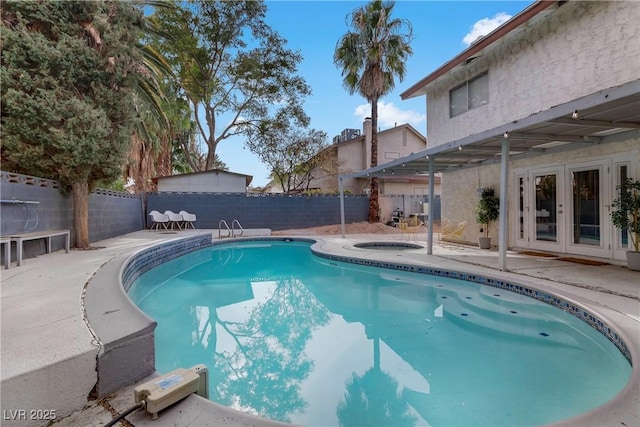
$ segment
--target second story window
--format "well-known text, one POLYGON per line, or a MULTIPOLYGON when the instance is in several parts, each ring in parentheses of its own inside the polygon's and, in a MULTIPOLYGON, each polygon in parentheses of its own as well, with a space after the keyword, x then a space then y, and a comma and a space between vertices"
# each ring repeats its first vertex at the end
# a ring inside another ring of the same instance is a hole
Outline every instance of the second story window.
POLYGON ((461 85, 455 88, 450 91, 450 117, 454 117, 475 108, 488 103, 489 99, 488 80, 488 73, 486 72, 465 82, 461 85))

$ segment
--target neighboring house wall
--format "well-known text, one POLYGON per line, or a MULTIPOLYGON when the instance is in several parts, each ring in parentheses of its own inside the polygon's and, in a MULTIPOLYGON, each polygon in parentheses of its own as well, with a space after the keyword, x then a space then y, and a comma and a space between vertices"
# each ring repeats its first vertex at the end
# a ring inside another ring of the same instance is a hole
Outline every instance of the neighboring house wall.
MULTIPOLYGON (((426 138, 408 124, 405 124, 378 132, 378 164, 382 164, 391 160, 424 150, 426 146, 426 138)), ((363 125, 363 136, 331 145, 328 149, 336 149, 333 162, 338 166, 338 174, 345 174, 362 171, 370 167, 371 120, 366 120, 363 125)), ((310 188, 320 188, 326 192, 338 191, 338 175, 332 175, 316 170, 313 175, 318 178, 311 181, 310 188)), ((369 186, 368 180, 350 178, 344 180, 344 190, 354 194, 362 194, 369 186)), ((412 188, 402 190, 399 194, 413 194, 412 188)))
MULTIPOLYGON (((412 214, 421 214, 426 213, 424 203, 429 201, 429 182, 423 178, 421 180, 414 178, 394 178, 380 181, 380 196, 379 203, 381 222, 386 223, 390 221, 393 214, 397 209, 402 210, 405 216, 412 214)), ((436 204, 434 204, 434 219, 440 219, 440 200, 441 188, 440 177, 436 177, 434 184, 434 200, 436 200, 436 204)))
POLYGON ((465 66, 457 67, 427 87, 427 124, 430 146, 439 145, 522 118, 565 102, 637 79, 640 72, 640 8, 636 1, 603 2, 568 1, 548 15, 544 12, 521 30, 509 35, 465 66), (449 90, 487 70, 489 79, 489 103, 452 118, 449 112, 449 90))
MULTIPOLYGON (((381 184, 380 193, 386 195, 403 194, 417 196, 428 196, 429 192, 429 182, 423 178, 422 180, 410 179, 402 180, 404 179, 392 180, 383 180, 381 184)), ((434 184, 434 196, 441 196, 441 185, 440 178, 436 176, 434 184)))
POLYGON ((179 192, 202 192, 207 193, 226 192, 230 192, 234 193, 239 192, 246 192, 248 176, 219 170, 161 177, 158 177, 158 192, 168 192, 172 191, 179 192))
MULTIPOLYGON (((393 219, 394 212, 400 210, 406 218, 419 213, 421 221, 426 222, 428 217, 429 198, 425 196, 419 196, 399 194, 393 195, 381 195, 379 199, 381 214, 380 221, 388 225, 393 219)), ((437 195, 433 200, 433 204, 434 220, 439 220, 441 216, 441 207, 442 199, 437 195)))

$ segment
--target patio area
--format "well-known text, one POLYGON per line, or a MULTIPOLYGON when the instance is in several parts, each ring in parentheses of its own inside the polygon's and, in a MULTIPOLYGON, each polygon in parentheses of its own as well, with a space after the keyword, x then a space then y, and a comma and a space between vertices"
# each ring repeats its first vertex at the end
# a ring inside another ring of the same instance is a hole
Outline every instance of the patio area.
MULTIPOLYGON (((178 237, 207 234, 217 238, 217 230, 193 230, 174 233, 141 231, 94 243, 96 250, 59 252, 25 260, 22 266, 2 271, 1 305, 2 335, 2 404, 3 414, 19 410, 56 410, 57 426, 101 426, 133 404, 132 386, 99 401, 88 399, 97 378, 96 359, 99 349, 96 338, 86 322, 83 310, 83 294, 96 271, 114 258, 178 237)), ((630 349, 634 361, 640 357, 640 274, 608 260, 550 257, 543 254, 508 252, 509 272, 498 271, 498 252, 466 246, 433 244, 433 255, 427 255, 427 249, 380 250, 353 246, 359 243, 376 241, 397 242, 406 237, 399 234, 347 234, 346 239, 335 235, 307 236, 318 239, 317 249, 328 254, 440 268, 500 278, 562 295, 563 297, 592 308, 603 318, 615 325, 630 349)), ((164 425, 282 425, 239 414, 193 395, 160 414, 164 425)), ((590 425, 640 425, 640 417, 637 410, 640 404, 639 370, 636 366, 630 383, 617 399, 590 414, 590 425)), ((143 410, 126 417, 135 426, 158 425, 143 410)), ((12 420, 4 416, 2 425, 47 425, 47 420, 12 420)), ((426 246, 426 236, 418 235, 414 243, 426 246)), ((566 425, 584 425, 584 420, 578 423, 569 421, 566 425)))

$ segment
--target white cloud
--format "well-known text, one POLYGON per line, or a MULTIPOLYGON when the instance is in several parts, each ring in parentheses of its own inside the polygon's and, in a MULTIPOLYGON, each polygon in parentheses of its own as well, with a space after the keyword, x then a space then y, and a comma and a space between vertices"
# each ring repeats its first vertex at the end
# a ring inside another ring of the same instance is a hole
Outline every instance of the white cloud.
MULTIPOLYGON (((426 115, 410 110, 402 110, 396 106, 393 102, 385 103, 381 101, 378 104, 378 124, 380 128, 384 129, 408 123, 419 129, 419 125, 425 122, 426 118, 426 115)), ((371 117, 371 109, 370 104, 363 104, 355 107, 354 115, 358 117, 363 121, 367 117, 371 117)))
POLYGON ((479 38, 488 34, 495 29, 513 17, 505 12, 500 12, 491 18, 485 18, 481 19, 474 24, 471 29, 469 33, 463 38, 463 42, 468 46, 472 43, 479 38))

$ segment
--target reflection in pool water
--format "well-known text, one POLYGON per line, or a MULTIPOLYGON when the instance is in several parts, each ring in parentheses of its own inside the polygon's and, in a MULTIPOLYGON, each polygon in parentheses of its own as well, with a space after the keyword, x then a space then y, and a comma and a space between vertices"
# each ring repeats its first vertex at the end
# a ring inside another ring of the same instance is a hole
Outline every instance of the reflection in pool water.
POLYGON ((331 261, 311 256, 308 242, 249 242, 240 244, 213 246, 173 260, 142 275, 128 291, 132 300, 159 323, 156 332, 156 367, 163 372, 204 362, 210 369, 210 399, 228 406, 265 417, 307 425, 537 425, 575 416, 607 401, 623 388, 632 373, 629 363, 607 339, 573 316, 540 302, 513 293, 462 281, 331 261))

